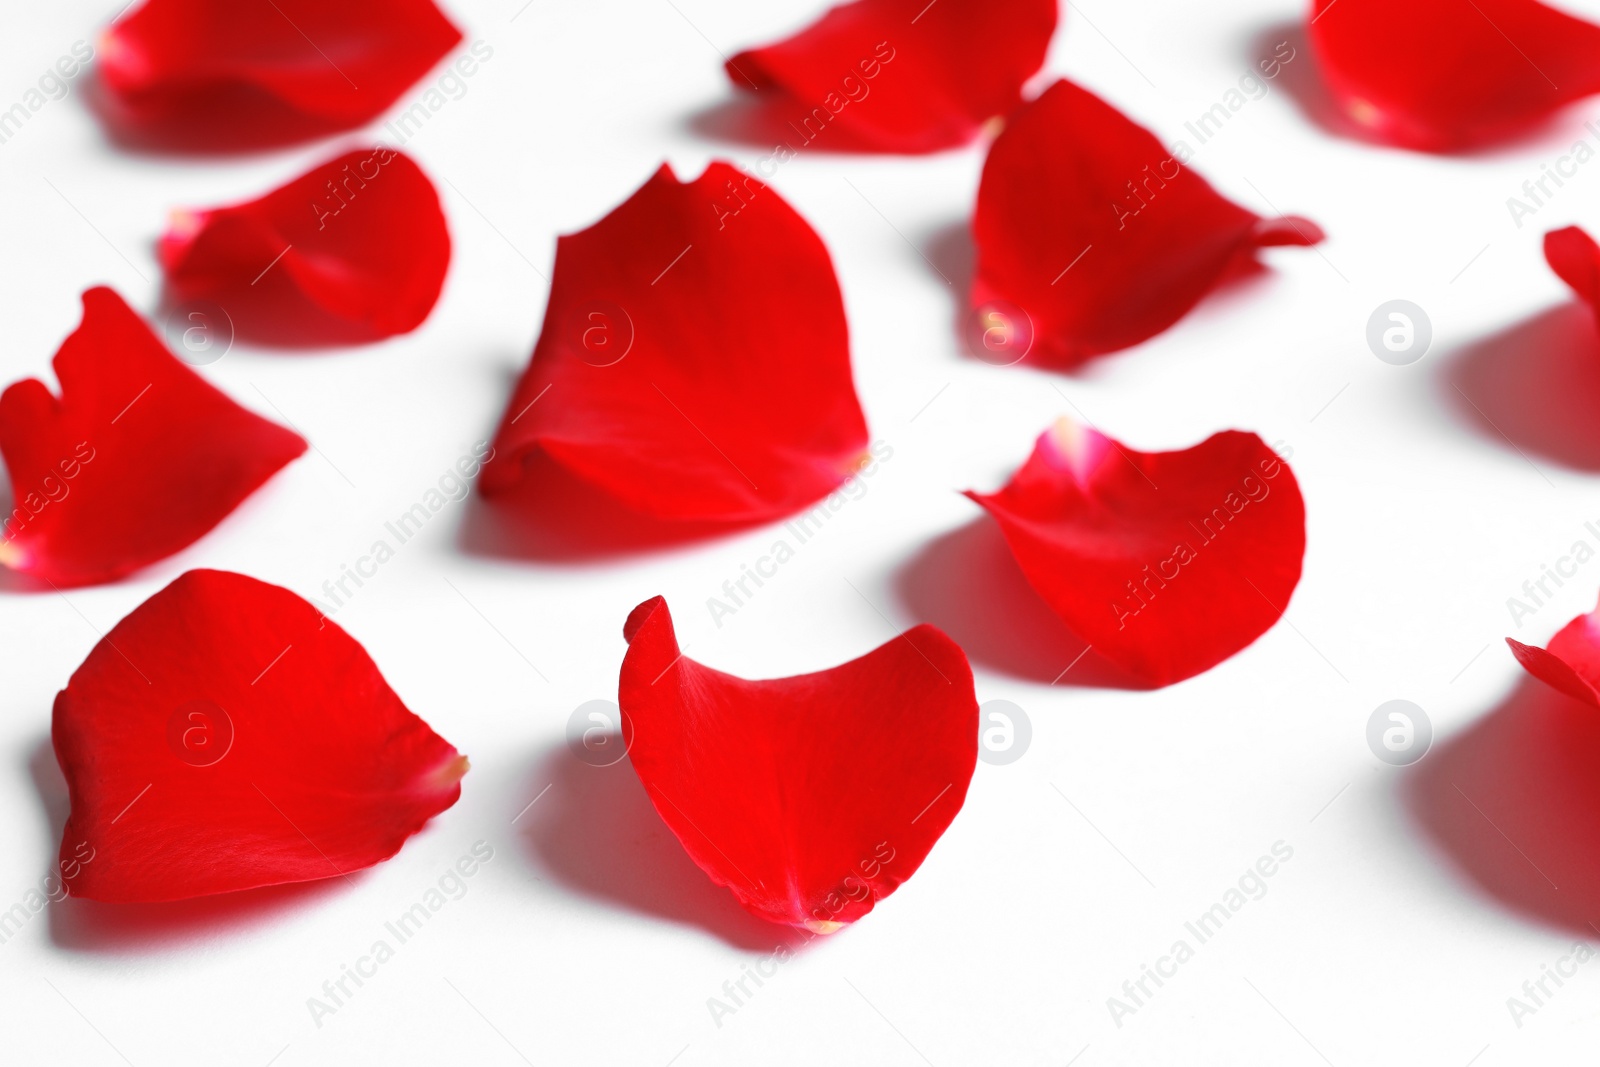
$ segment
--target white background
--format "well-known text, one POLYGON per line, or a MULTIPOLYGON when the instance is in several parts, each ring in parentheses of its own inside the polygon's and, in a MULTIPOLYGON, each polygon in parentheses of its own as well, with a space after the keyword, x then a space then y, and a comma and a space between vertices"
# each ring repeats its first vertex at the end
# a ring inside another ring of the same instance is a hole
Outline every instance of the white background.
MULTIPOLYGON (((1505 601, 1600 521, 1600 339, 1540 257, 1542 231, 1577 220, 1600 233, 1600 162, 1591 163, 1519 230, 1504 202, 1600 118, 1595 100, 1519 144, 1470 157, 1430 157, 1356 144, 1319 126, 1316 73, 1289 2, 1085 1, 1067 8, 1048 61, 1172 141, 1190 140, 1196 169, 1248 207, 1314 217, 1331 237, 1319 250, 1274 249, 1269 273, 1208 302, 1163 336, 1069 376, 987 366, 965 355, 953 327, 966 281, 962 237, 984 148, 918 158, 802 153, 771 180, 832 248, 851 320, 856 379, 874 436, 895 449, 869 486, 746 607, 716 629, 703 601, 771 544, 773 528, 651 554, 588 562, 498 558, 471 550, 477 503, 451 506, 338 613, 408 704, 473 759, 460 801, 380 868, 311 888, 157 909, 55 904, 0 948, 7 1062, 87 1064, 448 1063, 670 1064, 1512 1064, 1594 1048, 1600 963, 1588 963, 1519 1027, 1505 1003, 1584 940, 1600 946, 1600 794, 1595 713, 1530 687, 1500 642, 1507 632, 1538 643, 1594 601, 1599 560, 1516 630, 1505 601), (911 882, 855 927, 805 948, 719 1028, 706 1001, 790 935, 747 916, 693 867, 653 813, 627 766, 594 771, 566 754, 564 723, 580 702, 614 696, 627 610, 656 593, 667 595, 693 657, 750 678, 815 670, 855 657, 919 620, 945 625, 973 657, 980 700, 1012 699, 1032 717, 1033 747, 1012 766, 979 765, 966 807, 911 882), (1069 648, 959 488, 998 486, 1051 419, 1074 410, 1134 448, 1178 448, 1233 426, 1289 443, 1310 516, 1305 575, 1283 621, 1250 649, 1199 678, 1153 693, 1052 686, 1069 648), (307 1002, 480 839, 495 858, 337 1013, 314 1025, 307 1002), (1107 1005, 1280 840, 1294 857, 1135 1014, 1114 1023, 1107 1005), (1437 334, 1425 360, 1401 369, 1378 362, 1363 341, 1368 314, 1396 297, 1425 307, 1437 334), (1375 706, 1413 699, 1432 717, 1435 748, 1412 769, 1381 765, 1363 734, 1375 706), (1279 80, 1202 147, 1184 129, 1285 38, 1300 50, 1279 80)), ((366 348, 306 356, 237 348, 202 373, 255 411, 290 419, 317 447, 184 553, 112 587, 0 598, 0 911, 38 885, 53 865, 65 801, 48 743, 50 701, 105 628, 188 567, 229 567, 313 596, 496 423, 541 322, 555 238, 610 211, 667 158, 688 178, 715 156, 753 166, 771 147, 718 140, 722 55, 789 33, 821 12, 814 1, 604 0, 583 4, 455 1, 450 14, 494 56, 407 147, 442 188, 456 249, 442 303, 415 334, 366 348)), ((116 150, 83 105, 81 83, 1 146, 3 379, 43 375, 89 284, 110 283, 147 314, 159 298, 153 246, 169 209, 253 197, 364 136, 242 158, 173 160, 116 150)), ((112 2, 13 5, 0 45, 0 108, 113 15, 112 2)))

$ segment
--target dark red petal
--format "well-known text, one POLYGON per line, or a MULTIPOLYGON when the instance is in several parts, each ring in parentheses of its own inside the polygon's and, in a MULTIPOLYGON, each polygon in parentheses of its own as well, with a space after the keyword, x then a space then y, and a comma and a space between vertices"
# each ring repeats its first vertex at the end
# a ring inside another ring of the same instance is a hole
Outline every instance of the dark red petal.
POLYGON ((622 666, 619 700, 632 764, 661 817, 712 881, 728 887, 747 910, 767 920, 828 932, 865 914, 913 874, 962 806, 977 757, 978 714, 970 668, 961 649, 935 627, 921 625, 858 659, 814 674, 754 682, 716 671, 681 655, 666 602, 659 596, 636 607, 624 628, 630 645, 622 666))
POLYGON ((217 127, 226 135, 229 127, 273 125, 271 140, 297 139, 361 125, 379 115, 461 40, 461 34, 430 0, 272 0, 260 3, 231 0, 147 0, 108 29, 99 46, 99 72, 119 116, 137 128, 217 127))
POLYGON ((229 571, 189 571, 135 609, 98 643, 55 701, 51 740, 70 791, 71 810, 62 841, 63 870, 83 843, 94 853, 68 884, 72 895, 117 903, 162 901, 341 876, 388 859, 430 819, 456 802, 467 760, 403 705, 360 644, 308 602, 284 589, 229 571))
POLYGON ((113 290, 101 287, 83 294, 84 320, 55 355, 53 366, 62 391, 59 400, 36 378, 13 383, 0 398, 0 442, 14 494, 13 511, 5 517, 0 562, 59 585, 109 581, 179 551, 205 534, 280 468, 304 452, 307 443, 295 433, 241 408, 176 358, 113 290))
POLYGON ((1558 632, 1544 649, 1524 644, 1510 638, 1506 639, 1516 659, 1528 672, 1559 691, 1596 707, 1600 707, 1600 655, 1600 608, 1596 612, 1576 617, 1558 632))
POLYGON ((1592 310, 1600 311, 1600 246, 1583 230, 1575 225, 1546 233, 1543 243, 1544 255, 1551 268, 1592 310))
POLYGON ((1057 22, 1056 0, 858 0, 833 8, 814 24, 786 40, 736 55, 727 64, 727 74, 737 87, 753 89, 792 125, 783 132, 795 149, 834 128, 851 147, 894 152, 930 152, 971 141, 990 119, 1007 114, 1020 102, 1023 84, 1040 69, 1057 22))
POLYGON ((1312 0, 1309 35, 1325 79, 1344 112, 1361 128, 1385 142, 1431 151, 1460 149, 1507 136, 1533 125, 1564 105, 1600 91, 1600 27, 1531 0, 1405 0, 1312 0))
POLYGON ((1059 81, 1035 101, 1018 110, 992 147, 983 170, 973 225, 978 262, 971 300, 982 322, 998 314, 1003 326, 1032 329, 1031 360, 1062 367, 1142 342, 1174 324, 1232 269, 1252 262, 1257 248, 1286 244, 1313 245, 1324 239, 1320 228, 1298 218, 1265 219, 1223 198, 1202 178, 1167 151, 1153 135, 1092 94, 1070 82, 1059 81), (1029 320, 1019 325, 1008 321, 1018 310, 1029 320))
POLYGON ((1063 420, 1039 438, 1033 454, 1008 485, 994 495, 966 494, 996 518, 1010 548, 1031 586, 1070 628, 1104 658, 1151 685, 1166 685, 1205 671, 1245 648, 1279 619, 1299 580, 1305 546, 1305 511, 1298 484, 1288 464, 1254 434, 1228 430, 1182 452, 1142 453, 1063 420))
POLYGON ((753 522, 787 515, 835 490, 861 465, 867 444, 866 426, 853 386, 842 298, 827 249, 812 228, 772 190, 723 162, 713 162, 698 180, 681 184, 666 164, 627 201, 587 230, 560 238, 544 325, 532 359, 507 408, 480 484, 485 495, 503 494, 525 480, 529 462, 552 462, 635 511, 669 521, 753 522))
POLYGON ((225 307, 241 336, 302 341, 370 340, 408 332, 424 322, 439 297, 450 259, 450 240, 436 188, 408 156, 385 147, 350 152, 321 165, 257 200, 217 209, 176 212, 158 250, 173 296, 180 300, 209 299, 225 307))

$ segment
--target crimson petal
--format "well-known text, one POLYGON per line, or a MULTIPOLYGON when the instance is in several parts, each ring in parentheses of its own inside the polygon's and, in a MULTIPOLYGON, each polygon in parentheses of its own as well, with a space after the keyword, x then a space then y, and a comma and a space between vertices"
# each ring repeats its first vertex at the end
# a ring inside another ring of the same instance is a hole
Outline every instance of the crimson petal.
POLYGON ((36 378, 13 383, 0 397, 0 444, 15 497, 0 546, 0 562, 59 585, 110 581, 179 551, 206 533, 279 469, 305 451, 301 436, 240 407, 176 358, 114 291, 101 287, 83 294, 84 321, 66 340, 52 362, 62 391, 59 399, 36 378))
POLYGON ((1600 707, 1600 607, 1594 612, 1574 618, 1551 638, 1546 648, 1527 645, 1508 637, 1506 641, 1518 663, 1532 675, 1561 692, 1596 707, 1600 707))
POLYGON ((1225 199, 1147 131, 1086 90, 1063 80, 1017 112, 992 146, 982 174, 973 226, 978 261, 971 301, 984 331, 1046 364, 1064 366, 1139 343, 1170 327, 1231 271, 1252 263, 1257 248, 1280 245, 1313 245, 1324 239, 1317 225, 1298 218, 1265 219, 1225 199))
POLYGON ((1041 68, 1057 22, 1057 0, 880 0, 859 0, 830 9, 819 21, 786 40, 735 55, 725 66, 734 85, 763 92, 779 109, 794 113, 790 129, 806 144, 831 126, 843 132, 850 146, 886 152, 924 153, 960 145, 972 140, 990 119, 1007 114, 1020 102, 1023 84, 1041 68))
POLYGON ((99 46, 100 75, 117 116, 136 131, 166 134, 190 132, 238 137, 245 129, 262 131, 261 143, 302 139, 364 124, 380 114, 463 38, 431 0, 272 0, 266 3, 240 3, 236 0, 148 0, 108 28, 99 46))
POLYGON ((670 522, 751 523, 786 515, 834 491, 862 464, 867 443, 865 422, 854 390, 841 294, 827 250, 812 228, 772 190, 723 162, 715 162, 694 182, 681 183, 665 165, 627 201, 587 230, 560 238, 545 321, 533 357, 506 410, 479 486, 486 497, 505 493, 524 481, 529 463, 551 462, 632 510, 670 522))
POLYGON ((1555 273, 1595 312, 1600 312, 1600 245, 1582 229, 1575 225, 1546 233, 1543 245, 1545 258, 1555 273))
POLYGON ((1305 511, 1297 481, 1285 461, 1254 434, 1228 430, 1182 452, 1146 453, 1131 450, 1106 436, 1063 420, 1040 437, 1030 458, 1003 489, 993 494, 966 493, 995 518, 1025 577, 1042 599, 1105 659, 1150 685, 1167 685, 1205 671, 1245 648, 1277 621, 1299 581, 1305 545, 1305 511))
POLYGON ((624 626, 629 648, 622 666, 619 698, 631 762, 661 817, 712 881, 728 887, 747 910, 766 920, 827 932, 858 919, 913 874, 962 806, 977 757, 978 714, 970 668, 961 649, 935 627, 921 625, 860 658, 823 672, 754 682, 713 670, 681 655, 667 605, 659 596, 636 607, 624 626))
POLYGON ((1385 142, 1428 151, 1455 151, 1506 137, 1533 125, 1570 102, 1600 92, 1600 27, 1532 0, 1474 0, 1468 7, 1451 0, 1313 0, 1308 33, 1324 76, 1339 105, 1360 129, 1385 142))
POLYGON ((70 792, 71 810, 62 841, 63 870, 76 858, 79 870, 68 886, 72 895, 117 903, 165 901, 345 875, 389 858, 432 817, 455 803, 468 761, 401 703, 361 645, 309 603, 287 590, 227 571, 197 570, 186 573, 136 608, 96 645, 55 701, 51 739, 70 792), (83 863, 85 844, 94 858, 83 863))
POLYGON ((301 341, 371 340, 408 332, 424 322, 440 295, 450 258, 450 240, 436 188, 415 162, 401 153, 382 147, 353 151, 325 163, 257 200, 210 210, 177 212, 158 249, 173 296, 182 301, 209 299, 225 307, 242 336, 301 341))

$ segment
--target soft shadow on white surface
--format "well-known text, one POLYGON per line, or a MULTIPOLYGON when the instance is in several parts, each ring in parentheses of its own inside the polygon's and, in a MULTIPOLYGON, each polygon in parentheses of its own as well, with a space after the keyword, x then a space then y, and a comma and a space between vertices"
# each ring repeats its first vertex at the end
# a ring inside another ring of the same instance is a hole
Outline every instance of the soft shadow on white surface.
POLYGON ((693 861, 658 814, 628 760, 603 768, 582 763, 562 744, 546 751, 536 760, 528 778, 524 805, 549 790, 519 821, 519 835, 532 866, 570 890, 605 904, 652 918, 701 928, 741 950, 770 952, 780 945, 797 946, 807 939, 790 928, 766 922, 747 913, 728 890, 713 883, 693 861))
POLYGON ((1448 855, 1460 873, 1510 911, 1589 937, 1600 927, 1600 803, 1600 712, 1528 677, 1503 702, 1462 733, 1439 741, 1407 779, 1403 791, 1406 805, 1434 843, 1448 855))
POLYGON ((930 541, 895 575, 894 590, 910 615, 939 627, 963 647, 974 665, 1032 681, 1065 685, 1133 689, 1150 688, 1120 672, 1092 651, 1085 654, 1085 642, 1071 632, 1032 589, 1008 549, 996 523, 984 517, 930 541))
POLYGON ((489 501, 476 491, 469 497, 457 540, 458 547, 468 555, 491 559, 528 562, 601 563, 624 556, 662 550, 730 534, 750 527, 715 523, 663 522, 630 510, 551 463, 533 459, 521 484, 489 501))
POLYGON ((1443 362, 1440 377, 1445 400, 1461 418, 1490 440, 1575 470, 1600 472, 1600 343, 1593 313, 1580 300, 1554 306, 1462 348, 1443 362))

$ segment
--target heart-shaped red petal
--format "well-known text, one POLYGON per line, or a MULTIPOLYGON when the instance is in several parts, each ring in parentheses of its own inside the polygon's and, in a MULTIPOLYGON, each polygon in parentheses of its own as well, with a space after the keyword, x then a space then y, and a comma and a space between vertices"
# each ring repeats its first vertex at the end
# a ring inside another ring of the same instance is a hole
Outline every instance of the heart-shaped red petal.
POLYGON ((632 764, 658 812, 699 866, 718 884, 727 886, 745 908, 762 919, 827 932, 860 918, 913 874, 960 809, 977 760, 978 714, 970 668, 961 649, 931 625, 919 626, 860 658, 819 673, 753 682, 709 668, 681 655, 667 606, 659 596, 636 607, 624 628, 630 646, 622 666, 619 699, 632 764))

